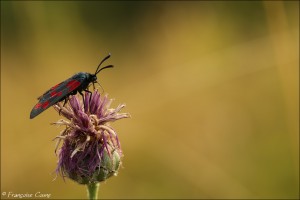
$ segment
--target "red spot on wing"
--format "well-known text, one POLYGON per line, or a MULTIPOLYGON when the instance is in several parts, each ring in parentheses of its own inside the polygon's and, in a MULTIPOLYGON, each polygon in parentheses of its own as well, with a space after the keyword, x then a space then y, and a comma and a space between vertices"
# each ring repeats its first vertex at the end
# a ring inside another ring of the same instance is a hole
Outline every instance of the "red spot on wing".
POLYGON ((57 92, 59 91, 53 91, 50 93, 51 97, 53 97, 57 96, 57 97, 62 95, 62 91, 57 92))
POLYGON ((39 103, 35 105, 34 109, 38 109, 43 108, 44 109, 48 107, 49 103, 49 101, 47 101, 43 103, 39 103))
POLYGON ((45 102, 40 106, 44 109, 47 108, 49 104, 49 101, 45 101, 47 102, 45 102))
POLYGON ((34 109, 37 109, 41 107, 42 105, 43 104, 39 103, 35 105, 34 109))
POLYGON ((75 80, 72 80, 68 82, 67 85, 67 86, 69 89, 71 91, 75 90, 81 83, 79 81, 75 80))

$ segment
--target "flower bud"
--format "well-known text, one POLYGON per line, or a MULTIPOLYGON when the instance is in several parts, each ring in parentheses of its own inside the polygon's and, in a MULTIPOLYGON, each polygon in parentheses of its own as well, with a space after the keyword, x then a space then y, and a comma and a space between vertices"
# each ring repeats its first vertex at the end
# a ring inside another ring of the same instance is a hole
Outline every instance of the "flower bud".
MULTIPOLYGON (((87 176, 83 175, 85 174, 80 173, 79 174, 77 170, 71 171, 73 170, 67 171, 69 170, 65 169, 64 174, 69 178, 79 183, 80 184, 87 184, 95 182, 100 182, 104 181, 112 176, 117 175, 121 162, 121 156, 118 152, 117 150, 112 150, 112 149, 109 145, 109 150, 111 150, 111 156, 105 151, 104 150, 101 162, 101 164, 100 168, 96 167, 92 174, 87 176)), ((89 162, 86 157, 86 159, 82 160, 82 162, 78 163, 78 167, 84 170, 88 171, 88 169, 85 164, 89 162)))

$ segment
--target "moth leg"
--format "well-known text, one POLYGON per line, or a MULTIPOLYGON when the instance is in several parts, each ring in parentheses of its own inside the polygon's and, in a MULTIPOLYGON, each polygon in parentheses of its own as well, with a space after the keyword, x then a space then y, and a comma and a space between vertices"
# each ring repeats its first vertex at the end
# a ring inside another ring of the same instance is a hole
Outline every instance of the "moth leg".
POLYGON ((84 103, 84 96, 82 92, 83 91, 79 91, 79 93, 82 97, 84 103))
POLYGON ((84 91, 90 94, 89 97, 89 101, 91 101, 92 93, 92 92, 86 89, 84 91))
MULTIPOLYGON (((64 100, 64 101, 63 108, 69 99, 67 96, 64 100)), ((62 109, 59 110, 59 116, 61 113, 62 109)))
POLYGON ((101 93, 105 92, 104 91, 104 90, 100 83, 99 82, 95 82, 101 87, 102 92, 101 93))
POLYGON ((69 99, 69 97, 66 97, 64 100, 64 101, 63 108, 69 99))

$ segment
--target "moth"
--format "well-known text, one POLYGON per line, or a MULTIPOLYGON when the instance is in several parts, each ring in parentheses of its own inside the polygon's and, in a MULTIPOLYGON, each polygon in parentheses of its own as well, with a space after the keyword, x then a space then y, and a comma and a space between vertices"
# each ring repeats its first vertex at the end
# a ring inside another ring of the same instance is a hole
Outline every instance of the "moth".
POLYGON ((104 58, 100 63, 97 68, 94 74, 89 73, 85 72, 81 72, 77 73, 71 77, 64 81, 52 87, 37 99, 40 101, 35 105, 31 111, 30 115, 30 119, 34 118, 35 117, 47 109, 51 106, 61 101, 65 101, 64 105, 66 103, 70 95, 74 95, 78 92, 83 97, 82 91, 86 92, 91 93, 88 89, 88 87, 92 82, 93 86, 96 83, 100 84, 97 81, 97 74, 104 69, 113 67, 113 65, 110 65, 100 68, 101 64, 111 56, 110 54, 104 58))

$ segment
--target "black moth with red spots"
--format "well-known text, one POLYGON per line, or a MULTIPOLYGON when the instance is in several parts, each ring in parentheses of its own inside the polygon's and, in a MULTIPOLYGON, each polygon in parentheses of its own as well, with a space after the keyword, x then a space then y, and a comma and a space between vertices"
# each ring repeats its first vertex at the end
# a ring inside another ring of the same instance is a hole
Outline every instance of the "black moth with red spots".
POLYGON ((110 68, 114 66, 113 65, 109 65, 99 69, 100 65, 106 60, 110 57, 110 54, 104 58, 100 63, 97 68, 96 73, 92 74, 85 72, 80 72, 74 75, 70 78, 56 85, 50 89, 38 98, 39 102, 34 106, 30 114, 30 119, 32 119, 51 106, 59 102, 64 100, 66 101, 70 95, 74 95, 78 92, 83 96, 82 91, 92 93, 88 90, 87 89, 91 82, 93 84, 97 83, 97 77, 96 75, 102 70, 106 68, 110 68))

